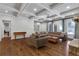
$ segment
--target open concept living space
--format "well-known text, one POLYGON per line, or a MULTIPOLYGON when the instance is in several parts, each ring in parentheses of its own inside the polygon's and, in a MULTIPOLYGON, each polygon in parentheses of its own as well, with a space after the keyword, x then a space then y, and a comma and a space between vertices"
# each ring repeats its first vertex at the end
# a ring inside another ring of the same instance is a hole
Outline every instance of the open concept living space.
POLYGON ((79 3, 0 3, 0 56, 79 56, 79 3))

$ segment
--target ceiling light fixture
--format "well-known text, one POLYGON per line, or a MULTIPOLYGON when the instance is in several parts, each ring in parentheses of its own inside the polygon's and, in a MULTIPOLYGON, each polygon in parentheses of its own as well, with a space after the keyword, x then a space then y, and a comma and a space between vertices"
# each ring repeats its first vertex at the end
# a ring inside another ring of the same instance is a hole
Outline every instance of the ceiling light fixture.
POLYGON ((34 7, 34 11, 37 11, 36 7, 35 9, 34 7))
POLYGON ((67 6, 66 8, 69 9, 71 7, 67 6))
POLYGON ((37 25, 40 25, 40 23, 37 23, 37 25))
POLYGON ((73 12, 72 14, 74 14, 73 12))
POLYGON ((5 10, 5 13, 8 13, 8 10, 5 10))

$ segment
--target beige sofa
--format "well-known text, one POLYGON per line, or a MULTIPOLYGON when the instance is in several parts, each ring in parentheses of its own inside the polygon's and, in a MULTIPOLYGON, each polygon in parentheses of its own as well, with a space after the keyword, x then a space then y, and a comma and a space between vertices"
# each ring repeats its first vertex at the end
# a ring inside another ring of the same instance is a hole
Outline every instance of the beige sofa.
POLYGON ((62 41, 66 41, 67 40, 67 36, 66 33, 60 32, 49 32, 48 34, 49 38, 48 41, 51 42, 56 43, 60 41, 59 39, 62 39, 62 41))

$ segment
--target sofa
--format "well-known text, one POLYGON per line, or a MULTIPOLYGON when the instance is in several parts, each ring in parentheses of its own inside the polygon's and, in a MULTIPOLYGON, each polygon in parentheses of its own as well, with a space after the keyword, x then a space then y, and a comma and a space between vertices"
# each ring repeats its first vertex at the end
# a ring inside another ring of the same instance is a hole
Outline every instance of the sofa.
POLYGON ((66 41, 67 40, 67 36, 66 33, 62 32, 49 32, 48 34, 49 38, 48 41, 50 42, 57 43, 61 40, 59 39, 62 39, 62 41, 66 41))

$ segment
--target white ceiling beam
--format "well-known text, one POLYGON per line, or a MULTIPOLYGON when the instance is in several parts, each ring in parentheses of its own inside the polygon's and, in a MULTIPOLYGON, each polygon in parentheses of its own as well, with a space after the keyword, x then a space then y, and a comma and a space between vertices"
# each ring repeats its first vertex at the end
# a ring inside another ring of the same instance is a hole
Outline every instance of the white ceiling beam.
POLYGON ((35 16, 36 16, 36 15, 32 13, 27 11, 23 11, 23 14, 29 14, 35 16))
POLYGON ((35 16, 36 19, 45 18, 41 16, 36 16, 36 15, 30 12, 27 11, 22 13, 27 15, 28 14, 35 16))
MULTIPOLYGON (((19 14, 23 13, 24 9, 29 7, 31 5, 29 4, 23 3, 20 9, 20 10, 17 15, 21 15, 19 14)), ((27 14, 27 11, 26 12, 27 14)))
POLYGON ((23 3, 17 15, 18 16, 22 13, 26 6, 26 3, 23 3))
POLYGON ((37 18, 42 18, 38 16, 37 16, 33 13, 30 12, 26 10, 25 12, 24 9, 29 7, 31 4, 23 4, 17 16, 21 14, 22 14, 22 13, 27 15, 28 14, 35 16, 37 18))
POLYGON ((42 4, 37 4, 40 6, 44 8, 49 11, 49 12, 54 13, 51 9, 42 4))
POLYGON ((31 4, 27 4, 27 7, 26 4, 23 4, 22 9, 21 7, 20 13, 27 14, 33 15, 33 16, 37 17, 35 14, 30 12, 26 10, 25 12, 24 9, 29 7, 31 4))
POLYGON ((35 16, 36 16, 36 15, 26 10, 25 12, 24 9, 29 7, 31 4, 28 4, 24 3, 21 8, 18 14, 17 15, 17 16, 23 13, 24 14, 29 14, 35 16))
POLYGON ((37 18, 41 18, 35 15, 35 14, 30 12, 26 10, 25 12, 24 9, 29 7, 31 4, 26 4, 24 3, 21 8, 18 14, 17 15, 17 16, 23 13, 24 14, 29 14, 35 16, 37 18))

